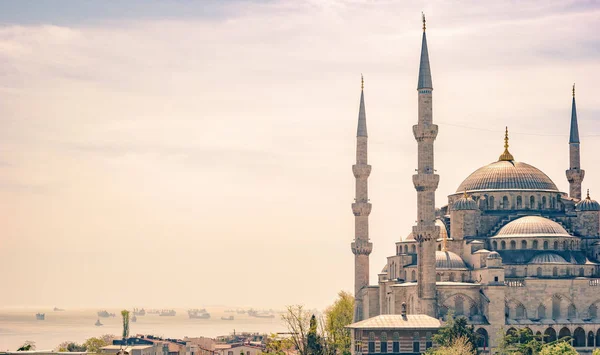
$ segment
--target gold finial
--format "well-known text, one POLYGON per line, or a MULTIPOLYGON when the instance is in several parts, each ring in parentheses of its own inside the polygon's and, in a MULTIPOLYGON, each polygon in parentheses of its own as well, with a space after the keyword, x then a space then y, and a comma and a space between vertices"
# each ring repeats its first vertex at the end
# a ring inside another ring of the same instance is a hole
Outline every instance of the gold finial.
POLYGON ((587 189, 587 195, 586 199, 589 200, 591 199, 589 193, 589 189, 587 189))
POLYGON ((508 150, 509 145, 508 142, 509 139, 508 134, 508 129, 506 126, 504 142, 505 141, 504 147, 505 149, 502 155, 500 156, 499 161, 512 161, 515 159, 514 158, 510 152, 508 150))
POLYGON ((361 90, 364 90, 364 78, 362 72, 361 75, 361 90))
POLYGON ((575 96, 575 84, 574 82, 572 89, 572 94, 574 98, 575 96))
POLYGON ((423 28, 422 26, 423 32, 425 32, 426 28, 426 21, 424 13, 422 11, 422 16, 423 28))
POLYGON ((464 190, 464 196, 463 196, 466 200, 468 197, 466 190, 464 190))

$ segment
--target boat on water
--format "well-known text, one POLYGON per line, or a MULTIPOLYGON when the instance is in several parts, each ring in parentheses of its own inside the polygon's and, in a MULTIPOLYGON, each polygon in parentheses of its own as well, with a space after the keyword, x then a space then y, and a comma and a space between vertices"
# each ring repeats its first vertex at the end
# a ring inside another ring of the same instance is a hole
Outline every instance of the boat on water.
POLYGON ((257 318, 273 318, 276 317, 272 314, 265 312, 260 312, 253 310, 249 310, 248 313, 249 316, 257 318))
POLYGON ((207 312, 206 309, 192 309, 188 310, 188 315, 190 319, 210 319, 210 313, 207 312))
POLYGON ((236 312, 239 314, 244 314, 247 312, 245 310, 241 309, 242 310, 238 309, 236 312))
POLYGON ((139 308, 134 308, 133 313, 136 316, 145 316, 146 312, 144 308, 138 309, 139 308))
POLYGON ((108 318, 109 317, 115 317, 115 315, 114 313, 110 313, 105 310, 102 310, 97 312, 98 317, 108 318))
POLYGON ((170 310, 164 310, 160 311, 159 316, 174 316, 176 315, 176 311, 172 309, 170 310))
POLYGON ((149 309, 149 310, 145 312, 148 314, 160 314, 160 311, 155 309, 149 309))
POLYGON ((98 318, 96 322, 95 321, 95 326, 103 326, 103 325, 98 318))
POLYGON ((36 313, 36 320, 45 320, 45 313, 36 313))
POLYGON ((221 320, 229 321, 233 321, 234 320, 234 316, 232 314, 231 316, 225 317, 221 317, 221 320))
POLYGON ((137 322, 137 318, 135 314, 134 314, 132 318, 131 317, 131 322, 137 322))
POLYGON ((53 310, 56 312, 61 312, 66 310, 56 307, 55 306, 53 310))

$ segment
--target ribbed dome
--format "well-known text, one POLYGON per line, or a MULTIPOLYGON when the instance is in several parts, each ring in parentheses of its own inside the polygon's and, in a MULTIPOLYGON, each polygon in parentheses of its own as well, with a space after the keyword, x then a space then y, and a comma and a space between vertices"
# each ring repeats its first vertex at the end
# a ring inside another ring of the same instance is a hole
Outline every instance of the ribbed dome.
POLYGON ((551 253, 547 252, 549 253, 545 253, 539 254, 532 258, 529 263, 534 264, 552 264, 557 263, 564 264, 568 263, 563 257, 557 254, 551 253))
POLYGON ((478 208, 477 203, 469 196, 467 197, 463 197, 459 199, 453 204, 452 209, 455 210, 477 210, 478 208))
POLYGON ((576 208, 577 211, 600 211, 600 204, 596 201, 590 198, 588 193, 588 197, 584 199, 577 203, 576 208))
POLYGON ((501 257, 499 253, 495 251, 492 251, 492 252, 488 254, 487 259, 501 259, 501 257))
POLYGON ((498 190, 542 190, 559 192, 557 187, 548 176, 538 169, 532 166, 522 162, 506 161, 498 161, 480 168, 467 177, 458 188, 456 192, 464 192, 498 190))
POLYGON ((570 237, 569 233, 558 223, 546 218, 538 216, 526 216, 515 220, 502 227, 495 237, 515 237, 538 236, 555 236, 570 237))
POLYGON ((436 269, 466 269, 466 265, 460 256, 452 252, 448 251, 445 252, 441 251, 436 251, 435 255, 436 257, 436 269))

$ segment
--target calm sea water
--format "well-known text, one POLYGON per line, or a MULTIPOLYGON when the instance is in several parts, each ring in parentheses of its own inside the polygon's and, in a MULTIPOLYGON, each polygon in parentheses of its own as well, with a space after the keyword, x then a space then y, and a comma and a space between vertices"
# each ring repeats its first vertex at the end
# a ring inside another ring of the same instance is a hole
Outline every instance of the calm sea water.
MULTIPOLYGON (((50 309, 0 309, 0 351, 9 350, 15 350, 27 340, 35 341, 38 350, 51 350, 63 341, 74 341, 80 343, 89 337, 110 334, 120 335, 122 331, 120 309, 106 309, 111 313, 115 313, 117 317, 99 318, 104 326, 95 326, 98 309, 67 309, 61 312, 55 312, 50 309), (36 320, 35 315, 38 311, 46 314, 45 321, 36 320)), ((275 318, 270 319, 250 317, 246 314, 226 313, 224 308, 206 308, 211 315, 211 319, 189 319, 186 309, 176 309, 176 316, 170 317, 164 317, 153 315, 137 316, 137 322, 130 324, 130 334, 150 334, 166 337, 177 338, 201 336, 212 337, 229 334, 234 331, 239 332, 243 331, 269 333, 287 331, 279 314, 275 314, 275 318), (220 319, 231 315, 235 316, 233 321, 226 321, 220 319)))

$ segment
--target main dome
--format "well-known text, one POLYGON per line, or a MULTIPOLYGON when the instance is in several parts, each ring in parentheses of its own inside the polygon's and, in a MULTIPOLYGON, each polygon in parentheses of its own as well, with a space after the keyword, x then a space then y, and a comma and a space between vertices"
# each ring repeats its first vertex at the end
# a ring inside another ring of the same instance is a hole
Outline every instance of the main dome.
POLYGON ((516 219, 502 227, 495 237, 516 237, 539 236, 547 236, 570 237, 572 236, 558 223, 549 219, 539 216, 527 216, 516 219))
POLYGON ((558 192, 557 187, 548 176, 538 169, 528 164, 522 162, 508 161, 497 161, 478 169, 467 177, 461 184, 457 190, 456 193, 479 191, 508 190, 540 190, 558 192))

